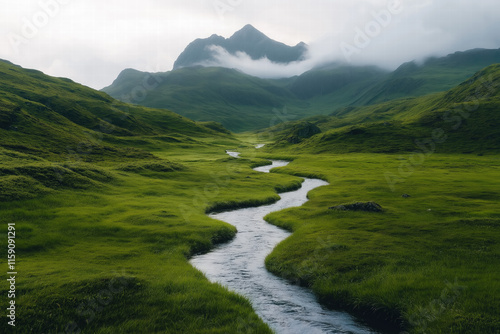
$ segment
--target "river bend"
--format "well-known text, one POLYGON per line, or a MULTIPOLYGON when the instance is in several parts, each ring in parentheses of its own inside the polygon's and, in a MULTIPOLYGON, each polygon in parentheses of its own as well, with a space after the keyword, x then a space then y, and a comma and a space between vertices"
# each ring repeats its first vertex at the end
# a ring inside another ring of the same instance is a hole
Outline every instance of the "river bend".
MULTIPOLYGON (((278 243, 290 236, 289 232, 265 222, 263 218, 269 213, 287 208, 300 206, 307 201, 307 193, 313 189, 329 184, 322 180, 306 178, 299 190, 280 194, 281 199, 274 204, 251 208, 241 209, 215 214, 209 216, 236 226, 238 232, 232 241, 218 246, 209 253, 193 257, 190 263, 204 273, 210 281, 217 282, 246 297, 250 300, 256 312, 277 334, 356 333, 355 334, 376 333, 361 325, 351 316, 345 313, 328 310, 318 304, 314 295, 307 289, 291 284, 285 280, 273 275, 266 270, 264 262, 265 258, 274 248, 278 243)), ((288 165, 287 161, 272 161, 272 165, 255 168, 256 171, 268 172, 273 168, 288 165)), ((230 152, 232 156, 237 156, 234 152, 230 152)))

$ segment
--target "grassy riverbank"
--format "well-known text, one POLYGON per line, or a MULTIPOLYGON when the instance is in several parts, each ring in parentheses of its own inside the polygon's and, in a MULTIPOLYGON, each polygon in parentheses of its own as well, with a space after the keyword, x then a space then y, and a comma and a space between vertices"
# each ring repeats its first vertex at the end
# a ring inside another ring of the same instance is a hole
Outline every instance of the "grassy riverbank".
MULTIPOLYGON (((353 110, 359 118, 325 117, 264 131, 261 135, 245 133, 238 138, 214 122, 197 123, 168 111, 125 104, 67 79, 53 78, 0 60, 0 223, 5 233, 9 224, 15 224, 16 257, 15 272, 16 328, 8 326, 6 317, 0 324, 0 333, 271 333, 270 329, 256 316, 248 300, 210 282, 187 262, 192 254, 209 251, 215 244, 229 240, 237 233, 233 226, 208 218, 208 212, 275 202, 279 192, 298 188, 301 180, 293 175, 315 177, 330 181, 330 185, 313 190, 306 206, 268 215, 269 222, 296 232, 266 259, 270 271, 313 289, 321 302, 331 307, 348 310, 378 326, 416 333, 500 333, 499 239, 500 157, 491 152, 498 152, 498 66, 489 67, 449 93, 353 110), (359 201, 375 201, 385 209, 379 213, 336 211, 328 207, 359 201), (263 158, 294 160, 290 165, 267 175, 250 169, 268 163, 263 158), (398 155, 394 152, 414 151, 414 139, 427 138, 422 154, 398 155), (244 154, 242 159, 229 158, 223 151, 236 148, 244 154), (272 144, 260 151, 247 144, 260 142, 272 144), (440 153, 465 152, 470 154, 430 154, 436 147, 440 153), (350 152, 391 152, 395 155, 350 152), (401 128, 399 116, 409 115, 401 128), (452 127, 449 136, 445 144, 443 134, 452 127)), ((3 306, 6 310, 8 284, 0 285, 3 306)), ((0 248, 7 250, 7 238, 0 238, 0 248)))
MULTIPOLYGON (((232 239, 237 230, 228 224, 208 218, 205 212, 211 208, 266 203, 277 199, 276 189, 297 187, 298 178, 286 175, 257 173, 249 166, 264 163, 260 159, 249 160, 228 158, 224 151, 227 143, 221 144, 191 145, 187 148, 167 145, 153 149, 156 158, 148 160, 107 160, 92 164, 80 163, 66 164, 52 163, 43 159, 28 162, 28 157, 3 150, 0 165, 2 175, 1 192, 4 197, 0 205, 2 226, 12 223, 16 224, 17 275, 16 280, 16 333, 93 333, 235 333, 254 330, 260 333, 270 333, 269 328, 255 315, 248 300, 210 282, 187 262, 191 254, 208 251, 214 244, 232 239), (41 191, 30 191, 32 185, 36 185, 41 191), (160 160, 168 157, 173 161, 160 160)), ((12 329, 2 320, 0 331, 7 333, 12 329)), ((7 248, 5 239, 1 241, 1 248, 7 248)), ((5 283, 0 293, 7 295, 5 283)))
MULTIPOLYGON (((233 226, 207 218, 206 212, 215 209, 272 202, 279 198, 275 191, 298 186, 298 177, 253 172, 249 166, 267 163, 261 159, 230 159, 223 150, 241 145, 230 132, 212 122, 196 123, 167 110, 146 108, 119 102, 102 93, 62 78, 49 77, 38 71, 24 69, 5 61, 0 61, 0 222, 6 237, 8 224, 15 224, 16 257, 15 328, 7 324, 7 318, 0 322, 0 333, 235 333, 248 330, 269 333, 269 328, 256 316, 247 300, 211 283, 187 262, 191 254, 209 251, 215 244, 231 239, 236 231, 233 226)), ((9 287, 5 281, 0 287, 1 303, 4 310, 8 307, 7 291, 9 287)), ((7 257, 7 237, 0 239, 0 246, 7 257)))
POLYGON ((500 212, 498 205, 500 198, 500 156, 450 155, 435 154, 426 156, 367 154, 321 155, 304 155, 296 156, 292 164, 275 172, 323 178, 332 184, 313 190, 309 195, 311 200, 302 207, 271 214, 265 218, 273 224, 294 231, 293 235, 279 245, 265 261, 269 270, 296 283, 311 287, 322 303, 336 309, 347 310, 359 315, 378 327, 412 333, 500 333, 500 282, 497 278, 500 267, 500 212), (372 201, 379 203, 385 210, 380 213, 337 211, 328 208, 337 204, 372 201))

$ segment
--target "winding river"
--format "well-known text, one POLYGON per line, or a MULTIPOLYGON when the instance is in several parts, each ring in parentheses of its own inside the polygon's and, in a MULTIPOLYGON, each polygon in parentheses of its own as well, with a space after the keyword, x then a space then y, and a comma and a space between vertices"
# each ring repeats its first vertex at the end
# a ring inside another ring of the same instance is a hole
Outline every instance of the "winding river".
MULTIPOLYGON (((300 206, 307 201, 307 193, 313 189, 329 183, 321 180, 306 178, 299 190, 280 194, 281 200, 273 204, 258 207, 242 209, 215 214, 211 214, 210 217, 227 222, 237 227, 238 232, 235 238, 228 243, 220 245, 209 253, 193 257, 190 262, 205 274, 207 278, 213 282, 217 282, 246 297, 250 300, 257 314, 278 334, 355 333, 376 333, 357 322, 354 318, 345 313, 332 311, 324 308, 317 302, 315 297, 309 290, 292 284, 268 272, 265 268, 264 260, 277 244, 288 237, 290 233, 264 221, 263 217, 269 213, 292 207, 300 206)), ((283 161, 272 161, 272 165, 255 168, 256 171, 267 172, 276 167, 286 166, 289 162, 283 161)), ((238 156, 237 152, 226 152, 234 157, 238 156)))

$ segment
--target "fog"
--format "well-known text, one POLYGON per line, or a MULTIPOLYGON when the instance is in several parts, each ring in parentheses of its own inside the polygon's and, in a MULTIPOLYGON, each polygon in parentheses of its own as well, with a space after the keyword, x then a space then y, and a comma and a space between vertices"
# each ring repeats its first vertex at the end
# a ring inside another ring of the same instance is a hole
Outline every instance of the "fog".
POLYGON ((139 3, 129 0, 87 1, 65 0, 26 0, 20 1, 0 0, 1 9, 0 16, 0 57, 25 67, 38 69, 50 75, 68 77, 83 84, 99 89, 112 83, 122 69, 129 68, 153 72, 171 70, 175 60, 187 45, 196 38, 205 38, 213 34, 229 37, 246 24, 251 24, 274 40, 293 46, 302 41, 310 45, 306 61, 285 65, 273 63, 266 59, 252 60, 244 54, 231 55, 219 48, 215 48, 217 62, 210 64, 237 68, 247 73, 263 77, 279 77, 296 75, 325 62, 341 61, 353 64, 374 64, 391 70, 404 62, 476 48, 500 48, 500 2, 493 0, 472 1, 468 0, 321 0, 302 1, 276 0, 271 2, 259 0, 144 0, 139 3))
POLYGON ((216 60, 200 64, 204 66, 219 66, 239 69, 248 74, 265 78, 278 78, 298 75, 315 67, 332 62, 339 62, 355 65, 376 65, 386 69, 393 70, 405 62, 412 61, 420 62, 431 56, 444 56, 450 53, 477 48, 488 48, 495 49, 500 47, 500 4, 494 1, 483 1, 478 4, 468 1, 453 1, 449 0, 429 1, 378 1, 384 6, 368 6, 365 0, 365 7, 358 8, 357 15, 333 32, 328 32, 319 38, 309 43, 309 48, 305 61, 295 62, 286 65, 272 62, 266 58, 254 60, 244 53, 230 54, 221 47, 214 46, 210 47, 216 60))

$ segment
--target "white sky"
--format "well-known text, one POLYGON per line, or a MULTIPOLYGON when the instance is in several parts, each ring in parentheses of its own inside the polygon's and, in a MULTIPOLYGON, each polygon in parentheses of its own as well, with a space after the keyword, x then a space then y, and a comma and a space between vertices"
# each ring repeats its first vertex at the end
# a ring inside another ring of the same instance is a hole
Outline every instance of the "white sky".
MULTIPOLYGON (((341 45, 355 46, 357 51, 348 58, 354 63, 375 64, 392 69, 404 62, 430 55, 441 55, 478 47, 500 48, 500 1, 494 0, 246 0, 0 0, 0 57, 27 68, 36 68, 50 75, 68 77, 83 84, 99 89, 110 84, 124 68, 155 72, 171 70, 174 61, 187 45, 196 38, 205 38, 214 33, 228 38, 248 22, 273 39, 292 45, 303 41, 311 45, 311 58, 307 63, 294 65, 293 71, 302 71, 321 61, 347 59, 341 50, 341 45), (394 1, 400 2, 400 10, 389 18, 382 16, 378 29, 373 13, 385 12, 394 1), (358 29, 362 31, 372 27, 368 41, 356 37, 358 29)), ((267 66, 271 68, 273 64, 254 63, 253 67, 267 66)))

